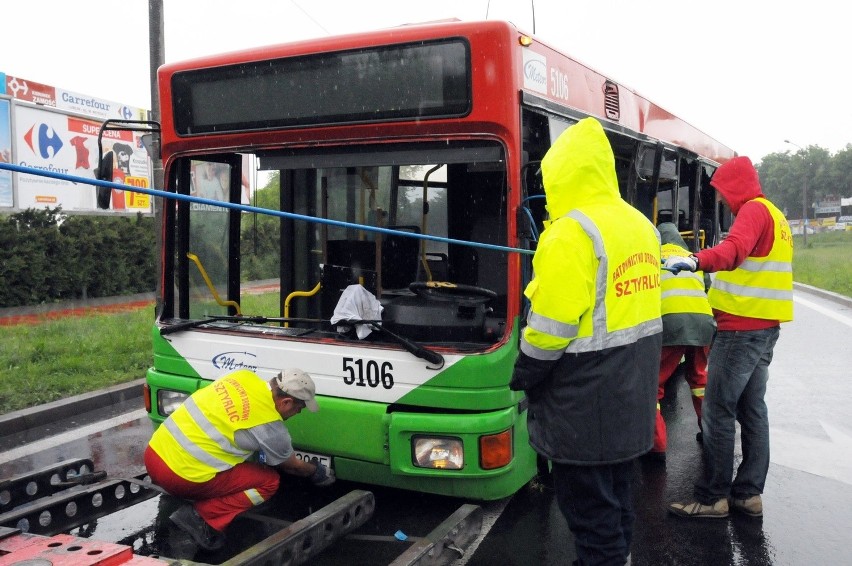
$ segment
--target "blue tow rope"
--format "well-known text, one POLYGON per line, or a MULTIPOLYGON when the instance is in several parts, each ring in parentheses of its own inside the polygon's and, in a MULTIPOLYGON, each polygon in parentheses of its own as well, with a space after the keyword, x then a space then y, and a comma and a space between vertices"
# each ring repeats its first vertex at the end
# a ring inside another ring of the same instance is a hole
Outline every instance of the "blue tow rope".
POLYGON ((507 252, 533 255, 535 251, 504 246, 467 241, 424 234, 419 234, 378 227, 346 222, 240 204, 227 202, 158 190, 131 186, 118 183, 81 177, 52 171, 33 168, 7 163, 0 163, 0 170, 7 170, 19 173, 41 176, 77 183, 145 194, 173 200, 198 203, 246 212, 250 212, 309 222, 362 230, 372 232, 412 238, 507 252))

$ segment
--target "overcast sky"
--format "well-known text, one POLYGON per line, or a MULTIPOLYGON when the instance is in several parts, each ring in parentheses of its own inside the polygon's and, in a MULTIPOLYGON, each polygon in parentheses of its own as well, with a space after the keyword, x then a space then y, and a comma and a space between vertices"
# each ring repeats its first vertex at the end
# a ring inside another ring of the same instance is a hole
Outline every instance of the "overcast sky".
MULTIPOLYGON (((798 149, 782 141, 787 139, 801 146, 818 145, 834 153, 852 142, 852 105, 850 99, 852 40, 848 20, 835 0, 811 0, 793 3, 764 0, 716 0, 709 2, 674 0, 373 0, 164 0, 165 62, 268 44, 454 17, 464 20, 507 19, 569 55, 643 95, 756 162, 769 153, 798 149)), ((2 3, 3 25, 0 34, 0 72, 87 95, 150 109, 148 18, 148 0, 46 0, 26 2, 17 0, 2 3)))

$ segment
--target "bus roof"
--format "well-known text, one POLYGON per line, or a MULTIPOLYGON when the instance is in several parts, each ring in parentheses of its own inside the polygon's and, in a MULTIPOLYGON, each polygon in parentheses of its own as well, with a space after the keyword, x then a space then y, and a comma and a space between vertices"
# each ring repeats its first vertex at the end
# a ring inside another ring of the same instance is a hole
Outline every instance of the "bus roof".
MULTIPOLYGON (((492 63, 510 62, 512 70, 498 74, 494 84, 503 89, 510 87, 528 104, 559 114, 596 116, 610 129, 620 129, 628 133, 634 132, 690 151, 712 162, 721 163, 737 155, 733 150, 619 82, 560 52, 546 43, 521 31, 511 23, 493 20, 466 22, 455 20, 420 23, 372 31, 304 40, 214 55, 163 65, 159 71, 163 115, 172 110, 172 102, 162 95, 174 74, 188 71, 325 53, 342 52, 389 45, 421 42, 443 38, 466 38, 474 55, 472 62, 475 83, 479 80, 481 88, 485 72, 477 68, 492 63), (482 58, 482 50, 493 50, 493 60, 482 58)), ((511 104, 517 109, 518 100, 501 100, 492 96, 489 107, 511 104)), ((469 119, 483 120, 484 116, 477 113, 477 100, 481 95, 473 93, 474 108, 469 119)), ((168 143, 173 132, 164 131, 164 143, 168 143)))

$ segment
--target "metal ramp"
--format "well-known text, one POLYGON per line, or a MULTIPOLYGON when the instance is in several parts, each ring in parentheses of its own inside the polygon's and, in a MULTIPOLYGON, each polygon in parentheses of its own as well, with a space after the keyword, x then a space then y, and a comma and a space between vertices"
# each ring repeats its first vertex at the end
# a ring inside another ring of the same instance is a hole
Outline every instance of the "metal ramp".
MULTIPOLYGON (((213 566, 189 559, 156 555, 137 555, 133 550, 141 545, 106 542, 69 535, 67 531, 143 502, 163 492, 143 474, 132 478, 106 478, 106 472, 94 472, 91 460, 75 458, 0 482, 0 566, 23 564, 91 566, 148 566, 168 564, 172 566, 213 566)), ((262 507, 240 515, 241 520, 256 521, 261 532, 271 534, 218 564, 224 566, 292 566, 312 562, 327 548, 342 538, 350 538, 369 546, 370 538, 351 534, 369 521, 375 509, 375 497, 371 491, 353 490, 304 518, 291 522, 261 514, 262 507)), ((482 521, 481 507, 467 504, 462 506, 425 537, 411 538, 407 550, 390 562, 390 566, 435 566, 447 564, 464 555, 465 550, 479 534, 482 521)))
POLYGON ((97 518, 105 516, 153 497, 158 492, 145 488, 141 478, 106 479, 106 472, 95 472, 93 462, 88 459, 71 459, 0 482, 0 527, 19 529, 24 533, 44 535, 54 535, 67 531, 97 518))

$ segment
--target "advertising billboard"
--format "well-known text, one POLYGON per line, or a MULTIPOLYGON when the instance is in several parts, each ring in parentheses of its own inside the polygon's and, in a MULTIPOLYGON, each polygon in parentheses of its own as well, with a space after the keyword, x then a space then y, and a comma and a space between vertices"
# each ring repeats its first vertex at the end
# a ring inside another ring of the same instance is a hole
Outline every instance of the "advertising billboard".
MULTIPOLYGON (((12 161, 11 151, 12 147, 11 137, 10 100, 0 98, 0 162, 11 163, 12 161)), ((12 173, 7 171, 0 171, 0 207, 13 207, 12 173)))
MULTIPOLYGON (((9 95, 10 99, 0 98, 0 158, 20 166, 94 179, 98 160, 98 133, 104 120, 146 120, 149 113, 145 110, 69 91, 13 76, 0 73, 2 84, 1 94, 9 95)), ((113 190, 36 175, 0 171, 0 206, 8 209, 49 208, 62 207, 63 211, 75 213, 98 212, 137 213, 153 213, 151 196, 120 190, 113 190)), ((143 132, 107 130, 102 137, 102 150, 105 156, 109 151, 114 153, 114 171, 112 181, 142 188, 151 188, 150 161, 142 143, 143 132)))
MULTIPOLYGON (((15 109, 15 139, 17 163, 22 166, 94 179, 98 156, 97 136, 100 126, 99 122, 41 108, 17 105, 15 109)), ((98 202, 95 187, 36 175, 17 174, 18 209, 41 208, 62 206, 63 211, 112 210, 126 212, 151 212, 151 203, 148 195, 112 190, 108 203, 98 202)), ((148 157, 142 145, 140 133, 125 131, 107 131, 104 136, 103 152, 114 151, 116 160, 113 181, 145 188, 150 188, 148 157)))

